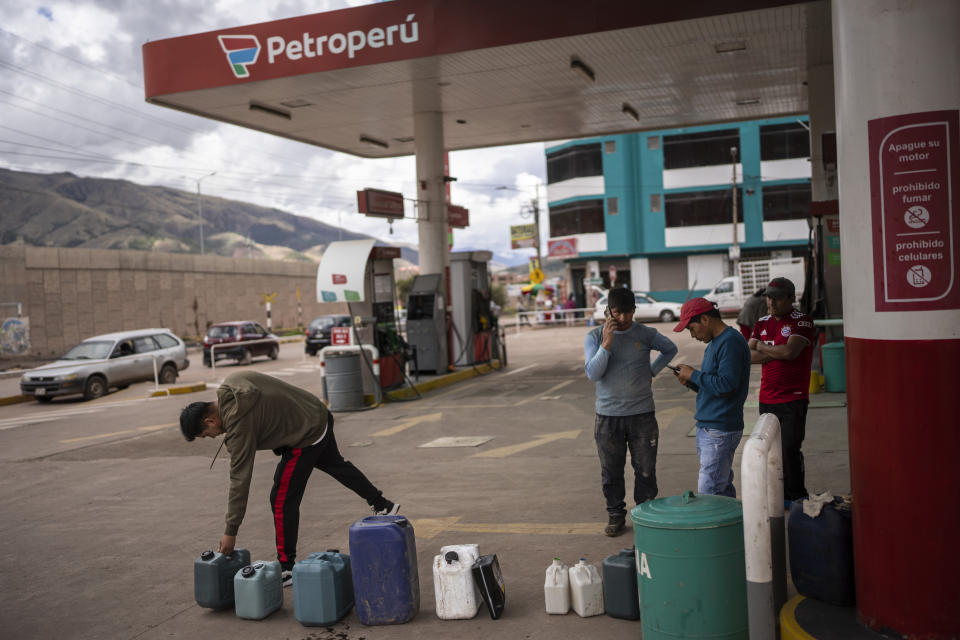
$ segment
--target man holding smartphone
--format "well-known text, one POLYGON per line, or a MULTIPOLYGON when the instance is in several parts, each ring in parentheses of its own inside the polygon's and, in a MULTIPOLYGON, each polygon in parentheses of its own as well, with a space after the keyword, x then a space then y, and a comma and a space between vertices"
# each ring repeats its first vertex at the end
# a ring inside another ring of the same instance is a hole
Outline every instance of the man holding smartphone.
POLYGON ((658 492, 655 467, 659 433, 652 393, 652 379, 679 351, 673 342, 653 328, 632 321, 636 305, 633 292, 623 288, 610 290, 605 324, 591 330, 585 337, 585 371, 588 378, 596 383, 595 439, 601 464, 602 491, 606 502, 608 521, 604 533, 612 537, 624 532, 626 514, 624 468, 628 448, 634 473, 634 500, 637 505, 655 498, 658 492), (659 355, 651 365, 651 351, 659 351, 659 355))
POLYGON ((679 383, 697 392, 695 420, 697 428, 696 443, 700 467, 698 479, 698 493, 737 497, 733 479, 733 458, 744 428, 743 406, 748 393, 750 372, 750 350, 742 335, 724 322, 714 303, 702 298, 693 298, 682 305, 680 322, 674 328, 675 333, 688 329, 692 337, 707 344, 700 371, 686 364, 679 365, 674 371, 679 383))

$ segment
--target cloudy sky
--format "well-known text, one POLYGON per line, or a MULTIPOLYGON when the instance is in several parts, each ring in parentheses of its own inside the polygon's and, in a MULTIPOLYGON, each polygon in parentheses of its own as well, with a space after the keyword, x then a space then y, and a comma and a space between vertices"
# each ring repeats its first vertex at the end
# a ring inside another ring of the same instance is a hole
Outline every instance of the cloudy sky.
MULTIPOLYGON (((32 3, 28 1, 0 3, 0 168, 43 173, 68 171, 78 175, 124 179, 147 185, 162 185, 196 192, 198 179, 202 179, 202 193, 271 206, 395 242, 418 243, 416 223, 410 219, 394 223, 391 236, 386 221, 356 214, 355 190, 368 186, 415 194, 415 166, 413 157, 373 161, 286 140, 147 104, 144 100, 141 47, 147 41, 349 7, 369 2, 344 0, 257 2, 250 0, 214 0, 206 3, 184 0, 123 1, 119 0, 78 0, 32 3)), ((471 227, 454 232, 455 249, 490 249, 503 261, 523 262, 532 251, 509 250, 509 225, 532 222, 520 213, 546 175, 542 143, 450 153, 451 174, 459 178, 452 191, 453 202, 470 208, 471 227)))

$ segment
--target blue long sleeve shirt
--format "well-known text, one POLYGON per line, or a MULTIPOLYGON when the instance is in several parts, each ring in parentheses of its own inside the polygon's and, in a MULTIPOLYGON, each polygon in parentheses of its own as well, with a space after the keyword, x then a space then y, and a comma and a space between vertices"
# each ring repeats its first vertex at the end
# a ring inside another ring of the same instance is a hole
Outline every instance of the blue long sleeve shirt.
POLYGON ((622 416, 649 413, 655 410, 651 385, 652 378, 664 368, 676 354, 678 350, 673 342, 655 329, 635 322, 626 331, 614 331, 613 342, 609 351, 601 346, 603 326, 593 329, 585 336, 585 372, 588 378, 596 383, 596 414, 608 416, 622 416), (651 365, 651 351, 658 351, 659 355, 651 365))
POLYGON ((704 353, 701 369, 694 371, 690 378, 690 387, 697 391, 695 420, 697 426, 725 431, 743 430, 743 406, 749 390, 750 364, 750 353, 748 345, 741 334, 728 326, 723 332, 709 343, 704 353))

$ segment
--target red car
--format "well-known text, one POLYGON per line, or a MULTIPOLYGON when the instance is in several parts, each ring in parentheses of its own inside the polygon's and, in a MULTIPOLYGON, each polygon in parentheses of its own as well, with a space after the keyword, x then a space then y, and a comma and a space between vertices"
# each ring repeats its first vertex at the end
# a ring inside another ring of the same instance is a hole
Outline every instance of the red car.
POLYGON ((235 321, 214 324, 209 327, 203 341, 203 366, 211 367, 211 346, 228 344, 236 346, 218 346, 212 350, 216 361, 223 359, 231 359, 240 364, 249 364, 254 356, 266 356, 273 360, 277 359, 279 351, 279 342, 276 336, 268 332, 258 323, 251 321, 235 321))

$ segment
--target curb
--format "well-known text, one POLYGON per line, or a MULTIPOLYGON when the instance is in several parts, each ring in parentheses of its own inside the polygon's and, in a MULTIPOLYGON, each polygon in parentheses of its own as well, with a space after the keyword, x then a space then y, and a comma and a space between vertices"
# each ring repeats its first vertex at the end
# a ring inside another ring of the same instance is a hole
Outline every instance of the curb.
POLYGON ((34 400, 34 396, 18 395, 13 396, 5 397, 0 397, 0 406, 3 406, 32 401, 34 400))
POLYGON ((384 401, 388 402, 392 399, 404 399, 415 397, 419 391, 420 395, 428 391, 448 386, 464 380, 488 373, 501 367, 499 360, 495 360, 490 364, 485 364, 442 376, 435 379, 414 385, 413 390, 409 387, 395 391, 384 392, 384 401))
POLYGON ((207 385, 204 381, 193 385, 178 387, 174 387, 167 389, 160 389, 149 393, 147 397, 164 397, 172 395, 179 395, 207 390, 207 385))

